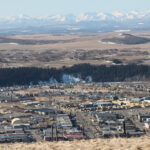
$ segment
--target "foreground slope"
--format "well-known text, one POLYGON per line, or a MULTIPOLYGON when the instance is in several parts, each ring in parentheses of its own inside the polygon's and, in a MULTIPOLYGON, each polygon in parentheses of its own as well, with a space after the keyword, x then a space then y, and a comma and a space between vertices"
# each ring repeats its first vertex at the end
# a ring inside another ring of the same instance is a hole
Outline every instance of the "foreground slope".
POLYGON ((127 139, 123 138, 113 139, 99 139, 83 141, 63 142, 49 142, 41 143, 23 144, 18 144, 18 143, 11 145, 0 145, 0 150, 150 150, 150 138, 148 137, 143 137, 141 138, 131 138, 127 139))

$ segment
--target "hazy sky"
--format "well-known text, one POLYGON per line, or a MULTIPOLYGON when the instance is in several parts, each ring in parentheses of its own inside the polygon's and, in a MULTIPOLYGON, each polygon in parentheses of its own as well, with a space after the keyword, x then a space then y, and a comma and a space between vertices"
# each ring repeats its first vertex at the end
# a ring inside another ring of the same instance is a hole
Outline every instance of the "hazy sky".
POLYGON ((20 14, 25 14, 33 16, 47 15, 60 14, 65 14, 72 13, 77 14, 87 12, 105 12, 120 11, 124 12, 132 10, 136 10, 140 11, 145 10, 150 10, 150 0, 0 0, 0 17, 9 16, 14 16, 20 14))

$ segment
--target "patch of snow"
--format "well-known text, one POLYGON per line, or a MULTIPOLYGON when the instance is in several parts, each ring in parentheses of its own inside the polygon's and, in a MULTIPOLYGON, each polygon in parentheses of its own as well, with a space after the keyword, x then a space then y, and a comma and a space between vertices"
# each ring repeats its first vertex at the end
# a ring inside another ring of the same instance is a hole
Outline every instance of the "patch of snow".
POLYGON ((87 21, 89 19, 88 16, 89 15, 84 15, 84 13, 82 13, 76 17, 76 22, 87 21))
POLYGON ((117 30, 113 31, 118 33, 119 32, 130 32, 132 30, 117 30))
POLYGON ((108 61, 110 60, 106 61, 108 63, 112 63, 112 61, 108 61))
POLYGON ((51 19, 55 19, 57 21, 63 22, 67 19, 66 18, 65 16, 62 16, 59 14, 56 15, 49 18, 51 19))
POLYGON ((76 27, 71 27, 73 28, 69 28, 66 30, 80 30, 80 28, 76 27))
POLYGON ((58 83, 58 81, 54 78, 52 76, 49 80, 50 85, 51 84, 58 83))
POLYGON ((111 13, 113 14, 112 15, 116 17, 122 17, 123 15, 121 12, 115 11, 111 13))
POLYGON ((132 15, 126 14, 126 18, 129 19, 134 19, 134 16, 132 15))
POLYGON ((143 25, 145 23, 138 23, 139 25, 143 25))
POLYGON ((39 86, 40 85, 44 84, 44 82, 42 81, 38 81, 39 86))
POLYGON ((130 13, 134 15, 138 15, 140 13, 138 12, 134 10, 133 9, 130 13))
POLYGON ((29 83, 31 87, 33 85, 33 81, 32 81, 29 83))
POLYGON ((77 83, 81 81, 81 79, 77 77, 72 76, 74 75, 63 74, 62 78, 62 82, 65 83, 77 83))
POLYGON ((1 44, 7 44, 14 45, 18 45, 18 43, 12 43, 14 42, 10 43, 0 43, 1 44))
POLYGON ((112 45, 117 44, 113 42, 109 42, 97 41, 100 43, 104 44, 108 44, 112 45))
POLYGON ((18 43, 7 43, 13 45, 18 45, 18 43))
POLYGON ((101 12, 102 13, 98 13, 97 15, 99 18, 100 16, 102 20, 105 20, 107 16, 106 14, 105 16, 105 14, 101 12))
POLYGON ((86 79, 87 82, 92 82, 92 77, 91 76, 87 76, 86 79))
POLYGON ((125 37, 123 34, 123 33, 119 33, 118 36, 123 37, 121 38, 125 37))

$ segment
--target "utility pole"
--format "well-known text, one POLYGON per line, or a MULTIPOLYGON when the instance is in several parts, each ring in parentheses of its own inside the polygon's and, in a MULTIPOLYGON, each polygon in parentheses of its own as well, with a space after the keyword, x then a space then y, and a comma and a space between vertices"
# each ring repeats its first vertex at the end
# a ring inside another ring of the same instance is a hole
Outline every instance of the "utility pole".
POLYGON ((57 128, 57 124, 55 124, 56 128, 56 141, 58 141, 58 133, 57 128))
POLYGON ((126 125, 124 120, 123 122, 123 126, 124 134, 125 138, 127 136, 126 131, 126 125))
POLYGON ((11 101, 12 103, 12 98, 13 90, 11 90, 11 101))
POLYGON ((52 142, 53 140, 53 123, 51 129, 52 127, 52 142))
POLYGON ((56 141, 58 141, 58 137, 57 124, 57 110, 55 110, 55 122, 56 134, 56 141))

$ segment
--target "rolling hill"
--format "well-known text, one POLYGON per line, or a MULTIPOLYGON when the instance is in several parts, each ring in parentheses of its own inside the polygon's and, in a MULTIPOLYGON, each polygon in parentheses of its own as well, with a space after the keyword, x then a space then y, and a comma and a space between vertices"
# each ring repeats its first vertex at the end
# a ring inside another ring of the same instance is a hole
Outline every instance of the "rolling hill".
POLYGON ((127 44, 127 45, 142 44, 149 43, 150 41, 150 39, 148 38, 140 37, 129 34, 122 34, 122 37, 118 38, 120 37, 116 37, 105 39, 103 39, 102 42, 109 42, 119 44, 127 44))

